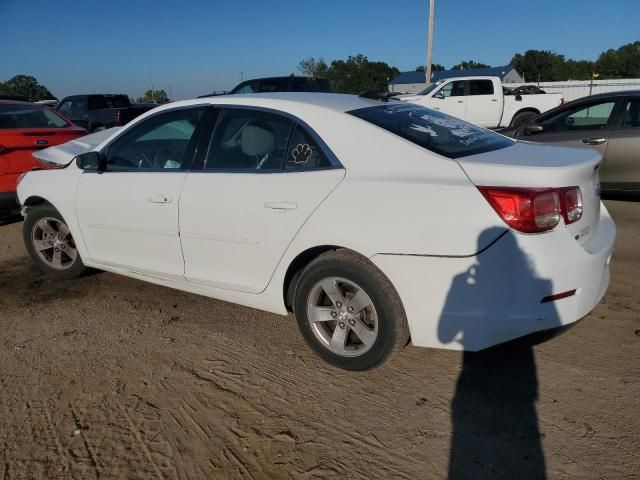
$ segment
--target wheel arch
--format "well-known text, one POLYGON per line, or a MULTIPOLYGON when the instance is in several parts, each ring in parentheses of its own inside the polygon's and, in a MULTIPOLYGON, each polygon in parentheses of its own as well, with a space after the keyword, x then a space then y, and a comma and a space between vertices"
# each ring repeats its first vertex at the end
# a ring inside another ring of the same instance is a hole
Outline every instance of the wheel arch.
POLYGON ((512 128, 514 125, 514 121, 518 116, 519 115, 523 113, 531 113, 535 115, 539 115, 541 113, 537 108, 533 107, 526 107, 519 110, 514 113, 511 120, 510 125, 512 128))
POLYGON ((285 306, 289 312, 293 312, 293 301, 297 279, 307 265, 320 255, 328 251, 342 249, 346 248, 336 245, 321 245, 308 248, 299 253, 288 265, 284 278, 282 295, 285 306))
POLYGON ((29 207, 33 207, 39 205, 46 204, 44 205, 49 205, 55 208, 55 206, 49 201, 45 198, 37 195, 30 195, 24 202, 24 206, 29 207))

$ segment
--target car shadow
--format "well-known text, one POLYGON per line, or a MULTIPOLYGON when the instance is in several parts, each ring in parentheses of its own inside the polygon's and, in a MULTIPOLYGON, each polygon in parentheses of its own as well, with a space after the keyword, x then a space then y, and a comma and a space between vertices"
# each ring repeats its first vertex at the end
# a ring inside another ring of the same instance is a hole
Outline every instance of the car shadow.
POLYGON ((0 217, 0 227, 13 224, 18 223, 23 221, 23 217, 21 215, 17 214, 18 215, 13 215, 4 217, 0 217))
MULTIPOLYGON (((452 432, 448 479, 546 479, 546 467, 536 409, 539 390, 533 345, 545 335, 535 334, 475 353, 464 350, 461 369, 452 403, 452 432)), ((439 340, 445 343, 458 342, 463 349, 477 349, 480 335, 486 335, 487 328, 495 328, 496 324, 490 320, 500 316, 501 306, 516 304, 520 300, 531 296, 530 290, 552 294, 552 281, 537 277, 525 253, 519 248, 514 234, 508 232, 492 248, 499 248, 492 255, 479 254, 472 268, 457 275, 452 282, 438 328, 439 340), (511 279, 496 285, 496 274, 511 279)), ((545 311, 545 328, 553 328, 561 324, 552 302, 545 311)), ((487 229, 478 239, 479 251, 499 235, 503 229, 487 229)), ((510 318, 504 322, 530 321, 510 318)))

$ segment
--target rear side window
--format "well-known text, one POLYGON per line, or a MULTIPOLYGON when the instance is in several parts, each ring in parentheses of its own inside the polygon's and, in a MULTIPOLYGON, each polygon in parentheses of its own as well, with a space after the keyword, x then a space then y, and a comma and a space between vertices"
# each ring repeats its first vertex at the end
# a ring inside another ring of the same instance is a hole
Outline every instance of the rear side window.
POLYGON ((386 105, 365 108, 347 112, 399 136, 426 149, 449 158, 453 159, 501 149, 513 145, 515 142, 497 134, 448 115, 417 105, 402 103, 395 103, 386 105))
POLYGON ((33 105, 7 104, 2 104, 0 107, 0 129, 44 128, 63 128, 68 126, 67 122, 54 112, 46 108, 33 105))
POLYGON ((298 125, 295 129, 291 138, 289 149, 287 154, 285 166, 286 170, 303 170, 321 168, 330 168, 331 164, 311 136, 302 128, 298 125))
POLYGON ((470 80, 470 93, 473 97, 473 95, 493 95, 494 92, 493 83, 491 80, 470 80))
POLYGON ((622 128, 640 128, 640 98, 629 100, 624 107, 623 111, 622 128))
POLYGON ((230 109, 224 110, 215 128, 213 139, 206 161, 205 169, 209 170, 224 169, 252 171, 265 170, 281 170, 284 162, 294 124, 290 119, 275 114, 247 109, 230 109))

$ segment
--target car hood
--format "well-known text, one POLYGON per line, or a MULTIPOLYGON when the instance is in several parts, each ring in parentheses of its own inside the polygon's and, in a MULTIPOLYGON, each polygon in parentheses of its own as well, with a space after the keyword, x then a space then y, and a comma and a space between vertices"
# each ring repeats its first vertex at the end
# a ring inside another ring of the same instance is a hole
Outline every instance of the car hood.
POLYGON ((33 153, 33 156, 47 163, 51 163, 61 165, 67 165, 78 155, 92 150, 101 143, 120 129, 122 127, 115 127, 84 136, 57 146, 44 149, 33 153))

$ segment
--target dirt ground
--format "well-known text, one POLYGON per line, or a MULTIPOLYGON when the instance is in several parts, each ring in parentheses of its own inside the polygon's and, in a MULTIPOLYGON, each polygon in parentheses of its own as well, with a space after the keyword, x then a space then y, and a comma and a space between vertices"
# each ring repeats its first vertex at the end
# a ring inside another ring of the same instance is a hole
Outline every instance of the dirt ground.
POLYGON ((43 276, 31 264, 21 243, 21 223, 0 227, 0 413, 0 479, 35 478, 298 478, 407 478, 551 478, 640 478, 640 203, 607 202, 619 228, 612 268, 612 284, 603 302, 589 316, 563 335, 532 347, 520 344, 473 355, 408 347, 380 370, 360 374, 340 371, 321 363, 304 344, 293 317, 285 318, 104 273, 62 283, 43 276))

